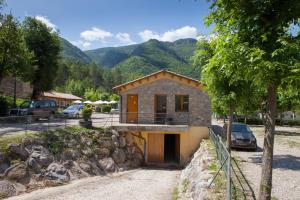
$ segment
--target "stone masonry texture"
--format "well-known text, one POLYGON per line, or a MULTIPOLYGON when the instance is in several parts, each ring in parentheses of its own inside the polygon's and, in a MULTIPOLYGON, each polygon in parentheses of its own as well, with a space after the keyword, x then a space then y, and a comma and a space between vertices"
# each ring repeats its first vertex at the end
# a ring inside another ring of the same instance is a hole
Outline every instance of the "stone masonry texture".
POLYGON ((121 93, 121 107, 122 105, 120 119, 122 123, 126 123, 127 101, 127 94, 138 94, 138 111, 139 115, 138 120, 139 123, 153 123, 154 121, 155 95, 167 95, 167 117, 171 117, 176 125, 177 124, 185 122, 192 126, 209 126, 211 122, 211 106, 209 97, 205 91, 202 91, 194 87, 179 83, 175 81, 167 79, 160 79, 150 83, 134 88, 121 93), (189 95, 189 112, 175 112, 175 95, 189 95))

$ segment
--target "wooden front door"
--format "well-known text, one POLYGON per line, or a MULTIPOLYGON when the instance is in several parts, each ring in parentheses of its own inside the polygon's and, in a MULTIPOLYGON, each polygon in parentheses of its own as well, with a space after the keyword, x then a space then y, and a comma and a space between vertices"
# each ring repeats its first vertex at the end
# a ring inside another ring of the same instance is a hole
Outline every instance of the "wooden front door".
POLYGON ((164 162, 164 134, 153 133, 149 133, 148 136, 148 162, 164 162))
POLYGON ((132 94, 128 95, 127 96, 127 123, 137 123, 138 121, 138 95, 136 94, 132 95, 132 94))

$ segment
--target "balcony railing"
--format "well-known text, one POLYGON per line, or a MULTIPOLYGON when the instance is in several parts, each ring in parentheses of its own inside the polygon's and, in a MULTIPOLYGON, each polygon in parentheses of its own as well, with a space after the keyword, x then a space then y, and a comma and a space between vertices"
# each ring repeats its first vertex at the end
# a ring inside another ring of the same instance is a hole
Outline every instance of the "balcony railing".
MULTIPOLYGON (((170 114, 166 113, 149 113, 133 112, 130 112, 126 113, 121 113, 119 116, 119 120, 117 120, 121 123, 144 124, 148 124, 173 125, 189 125, 190 123, 190 119, 189 114, 188 112, 184 113, 174 113, 170 114)), ((113 117, 115 121, 116 119, 117 118, 113 117)))

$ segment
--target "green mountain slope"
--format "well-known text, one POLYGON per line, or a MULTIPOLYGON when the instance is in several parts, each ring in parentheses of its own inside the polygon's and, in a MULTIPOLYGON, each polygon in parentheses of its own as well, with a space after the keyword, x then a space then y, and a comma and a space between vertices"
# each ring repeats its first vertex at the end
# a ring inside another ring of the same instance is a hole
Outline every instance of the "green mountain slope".
POLYGON ((85 63, 91 63, 92 61, 93 60, 77 47, 73 45, 68 41, 62 38, 60 38, 62 50, 61 53, 61 57, 68 60, 77 61, 85 63))
POLYGON ((162 69, 166 69, 185 75, 190 76, 194 78, 199 78, 200 74, 199 70, 193 68, 190 59, 193 54, 196 47, 196 39, 184 39, 178 40, 174 42, 163 42, 156 40, 152 39, 147 42, 139 44, 120 47, 116 47, 102 48, 93 50, 85 51, 86 55, 88 55, 93 61, 102 66, 108 68, 113 68, 115 67, 120 69, 122 73, 129 77, 134 77, 144 75, 162 69))

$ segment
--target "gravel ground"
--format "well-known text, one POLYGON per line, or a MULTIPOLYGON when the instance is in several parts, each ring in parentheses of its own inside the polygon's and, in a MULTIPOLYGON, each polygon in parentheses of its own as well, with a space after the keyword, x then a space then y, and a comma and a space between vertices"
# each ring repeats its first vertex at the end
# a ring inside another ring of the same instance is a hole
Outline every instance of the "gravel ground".
MULTIPOLYGON (((283 200, 300 200, 300 127, 276 126, 275 131, 276 131, 274 145, 273 175, 273 181, 272 196, 278 199, 283 200)), ((263 149, 262 150, 263 145, 264 127, 262 126, 250 126, 255 135, 257 139, 258 145, 258 149, 256 152, 236 150, 232 150, 232 155, 238 160, 241 165, 243 174, 245 175, 247 180, 250 184, 255 193, 257 199, 258 197, 259 187, 261 175, 261 164, 263 149)), ((223 126, 223 124, 219 122, 213 121, 213 124, 223 126)))
MULTIPOLYGON (((276 131, 274 149, 273 174, 273 183, 272 196, 277 198, 281 200, 300 200, 300 132, 300 128, 286 127, 276 127, 276 131)), ((258 196, 259 187, 261 172, 261 164, 263 141, 264 128, 257 126, 251 126, 251 130, 252 129, 257 139, 259 149, 255 152, 233 151, 233 155, 237 158, 242 161, 241 163, 243 172, 248 180, 252 186, 257 198, 258 196)))
POLYGON ((166 200, 171 199, 172 193, 177 181, 180 171, 176 170, 144 169, 138 169, 110 176, 87 178, 75 181, 70 184, 62 186, 42 189, 26 194, 10 198, 9 200, 79 200, 94 200, 98 199, 105 200, 117 200, 121 199, 126 200, 166 200))

